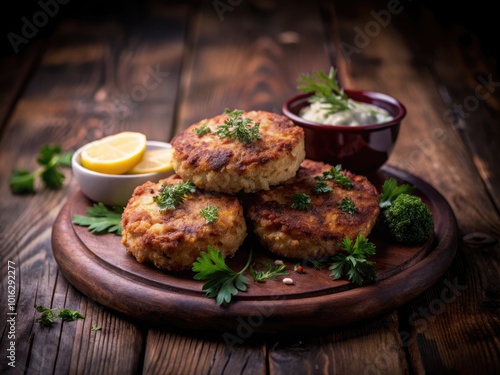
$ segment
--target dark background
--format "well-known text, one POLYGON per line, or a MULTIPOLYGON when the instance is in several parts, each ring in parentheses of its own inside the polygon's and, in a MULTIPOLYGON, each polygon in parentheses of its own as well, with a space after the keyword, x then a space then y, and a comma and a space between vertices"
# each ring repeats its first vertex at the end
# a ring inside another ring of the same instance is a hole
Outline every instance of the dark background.
MULTIPOLYGON (((494 39, 498 29, 497 22, 497 14, 485 0, 462 2, 410 1, 404 3, 404 11, 411 16, 415 16, 424 9, 431 11, 444 27, 450 27, 457 24, 463 25, 465 31, 461 38, 460 43, 470 43, 471 34, 478 34, 484 54, 496 59, 500 56, 499 43, 494 39)), ((30 39, 29 43, 20 45, 20 53, 33 42, 48 37, 63 17, 86 19, 97 21, 101 18, 120 18, 132 23, 146 10, 147 1, 130 0, 116 1, 95 1, 70 0, 65 4, 58 4, 59 8, 56 15, 49 18, 47 24, 40 28, 36 36, 30 39)), ((22 35, 21 30, 23 26, 22 18, 25 17, 32 22, 34 15, 42 9, 40 3, 54 6, 55 0, 10 1, 1 13, 1 31, 0 56, 7 56, 15 53, 7 35, 11 32, 22 35)), ((374 1, 374 6, 385 5, 385 1, 374 1)), ((166 3, 186 3, 179 1, 166 1, 166 3)), ((190 1, 191 6, 195 6, 199 1, 190 1)), ((352 6, 356 7, 356 2, 352 1, 352 6)))

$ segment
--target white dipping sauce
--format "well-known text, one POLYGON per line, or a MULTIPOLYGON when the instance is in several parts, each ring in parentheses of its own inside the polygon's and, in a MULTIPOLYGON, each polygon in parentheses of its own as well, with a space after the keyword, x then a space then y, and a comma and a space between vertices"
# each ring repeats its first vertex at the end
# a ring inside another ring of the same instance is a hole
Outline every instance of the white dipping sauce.
POLYGON ((330 125, 347 125, 351 126, 381 123, 394 119, 385 109, 366 103, 359 102, 349 99, 349 109, 330 114, 328 112, 328 107, 318 102, 313 102, 308 106, 303 108, 300 113, 300 117, 313 122, 330 125))

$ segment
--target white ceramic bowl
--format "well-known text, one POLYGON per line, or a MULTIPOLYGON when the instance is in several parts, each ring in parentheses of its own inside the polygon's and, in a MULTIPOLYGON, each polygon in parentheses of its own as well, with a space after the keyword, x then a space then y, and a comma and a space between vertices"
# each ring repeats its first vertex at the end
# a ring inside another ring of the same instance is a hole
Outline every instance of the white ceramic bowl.
MULTIPOLYGON (((124 207, 127 203, 133 192, 136 187, 148 181, 157 182, 161 179, 173 174, 173 170, 164 172, 141 174, 130 174, 114 175, 95 172, 81 166, 81 153, 85 145, 75 152, 72 158, 72 168, 73 174, 80 188, 81 192, 91 200, 95 202, 101 202, 106 205, 111 206, 119 206, 124 207)), ((157 141, 147 141, 147 150, 153 150, 163 148, 169 148, 173 147, 169 143, 157 141)))

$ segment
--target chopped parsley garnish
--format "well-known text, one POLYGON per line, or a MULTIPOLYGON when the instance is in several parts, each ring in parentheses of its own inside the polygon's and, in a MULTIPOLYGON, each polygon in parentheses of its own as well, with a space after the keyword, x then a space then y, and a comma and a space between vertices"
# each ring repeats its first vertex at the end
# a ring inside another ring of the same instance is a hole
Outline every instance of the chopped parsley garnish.
POLYGON ((334 167, 328 171, 323 172, 323 176, 319 176, 315 177, 318 182, 313 190, 317 188, 315 187, 328 179, 332 179, 336 183, 340 185, 349 190, 354 187, 354 182, 348 177, 343 174, 341 165, 339 164, 334 167))
POLYGON ((349 109, 349 99, 342 89, 338 85, 336 78, 336 71, 332 66, 328 75, 323 72, 315 72, 311 75, 307 74, 302 74, 298 80, 298 89, 309 94, 311 92, 315 94, 309 98, 309 103, 318 102, 327 110, 327 114, 331 114, 349 109))
POLYGON ((262 283, 266 281, 267 279, 271 279, 275 280, 278 276, 287 275, 286 266, 285 264, 278 264, 268 261, 262 261, 254 267, 253 265, 249 271, 255 282, 262 283))
POLYGON ((353 201, 346 197, 343 197, 341 201, 337 203, 337 205, 339 208, 341 210, 350 214, 354 214, 356 211, 356 207, 353 201))
POLYGON ((66 308, 61 309, 55 308, 51 309, 40 305, 35 305, 35 308, 37 311, 42 313, 40 317, 36 319, 36 322, 43 326, 50 327, 55 324, 56 319, 60 319, 64 321, 73 321, 79 318, 83 320, 86 316, 82 314, 75 310, 71 310, 66 308))
POLYGON ((207 126, 207 123, 203 123, 202 125, 194 129, 199 138, 200 137, 206 134, 211 133, 211 129, 207 126))
POLYGON ((251 258, 251 253, 245 267, 238 272, 234 271, 227 265, 221 252, 212 246, 208 246, 208 252, 201 252, 195 263, 193 262, 192 271, 196 272, 194 280, 207 280, 202 289, 207 291, 206 297, 211 298, 215 298, 218 305, 225 303, 229 303, 233 297, 240 291, 246 291, 249 279, 243 274, 250 264, 251 258))
POLYGON ((88 227, 89 231, 96 234, 109 233, 114 233, 120 236, 122 233, 121 220, 121 216, 123 212, 123 207, 113 207, 110 209, 102 203, 94 203, 94 205, 86 209, 87 216, 81 215, 73 215, 72 220, 74 224, 88 227))
POLYGON ((51 189, 58 189, 62 187, 65 177, 65 175, 60 171, 59 167, 71 167, 71 160, 73 153, 61 153, 61 147, 57 145, 53 146, 46 145, 41 147, 39 156, 37 160, 38 164, 42 167, 32 172, 25 169, 14 169, 9 180, 9 186, 13 194, 35 193, 34 183, 35 184, 36 179, 41 178, 45 186, 51 189))
POLYGON ((332 263, 328 269, 333 272, 329 275, 335 280, 339 279, 345 276, 351 281, 361 285, 365 280, 372 281, 376 280, 376 275, 374 266, 374 262, 367 260, 366 258, 375 254, 375 245, 369 241, 363 235, 359 234, 354 242, 348 236, 340 243, 340 247, 348 254, 343 253, 339 253, 332 257, 332 263))
POLYGON ((164 182, 159 190, 158 195, 154 196, 153 199, 159 206, 161 211, 163 211, 171 209, 175 209, 178 205, 184 201, 186 195, 194 193, 196 191, 196 187, 189 181, 176 184, 170 185, 164 182))
POLYGON ((407 184, 403 184, 398 186, 397 181, 392 177, 386 180, 382 186, 382 192, 380 195, 379 208, 386 208, 391 206, 398 196, 402 194, 407 194, 411 195, 415 191, 415 187, 411 185, 407 184))
POLYGON ((254 122, 250 118, 245 118, 241 115, 245 112, 241 110, 232 110, 226 109, 224 113, 229 115, 222 125, 218 125, 217 130, 213 133, 222 139, 227 138, 233 140, 237 140, 244 144, 248 144, 256 140, 260 139, 259 129, 260 123, 254 122))
POLYGON ((207 224, 211 224, 215 222, 219 217, 218 214, 218 209, 220 209, 216 206, 213 206, 209 204, 208 203, 207 207, 201 209, 201 214, 205 219, 207 224))
POLYGON ((292 201, 291 208, 298 210, 302 210, 304 211, 309 209, 311 201, 311 199, 307 194, 301 193, 296 193, 292 195, 291 196, 292 201))
MULTIPOLYGON (((321 181, 320 179, 313 188, 313 193, 318 194, 322 194, 330 192, 333 190, 326 182, 323 178, 321 181)), ((323 177, 320 177, 316 179, 322 178, 323 177)))

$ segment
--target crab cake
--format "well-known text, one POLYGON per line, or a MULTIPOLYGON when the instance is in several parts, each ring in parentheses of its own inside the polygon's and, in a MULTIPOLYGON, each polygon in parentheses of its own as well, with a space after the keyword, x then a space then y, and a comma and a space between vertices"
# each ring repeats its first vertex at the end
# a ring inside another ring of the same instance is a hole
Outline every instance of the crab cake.
POLYGON ((270 251, 282 257, 304 259, 311 259, 335 254, 339 249, 339 243, 348 235, 352 240, 359 234, 368 236, 376 221, 379 213, 379 196, 377 190, 366 177, 339 170, 342 175, 352 180, 352 187, 348 188, 330 179, 322 179, 323 193, 315 193, 315 187, 320 181, 314 177, 324 177, 323 173, 331 170, 333 166, 305 159, 295 177, 269 190, 250 195, 245 203, 246 212, 251 226, 261 244, 270 251), (304 194, 311 198, 309 206, 292 208, 293 194, 304 194), (346 199, 350 200, 355 205, 355 212, 351 213, 344 211, 349 205, 346 199), (330 189, 325 188, 326 184, 330 189))
POLYGON ((304 131, 285 116, 263 111, 257 111, 245 112, 236 110, 231 113, 225 113, 192 125, 171 140, 171 144, 174 148, 173 161, 173 167, 176 173, 186 180, 192 181, 197 187, 208 190, 233 194, 240 192, 254 192, 268 189, 294 176, 305 156, 304 141, 304 131), (249 140, 234 139, 233 135, 228 135, 228 131, 237 132, 236 124, 246 129, 247 135, 258 123, 258 139, 249 140), (234 115, 239 111, 239 116, 234 115))
POLYGON ((157 183, 149 182, 137 187, 124 210, 122 217, 122 244, 126 247, 126 251, 134 256, 141 263, 145 262, 152 263, 158 268, 173 271, 189 270, 201 252, 206 251, 209 244, 220 250, 225 257, 232 257, 244 241, 247 231, 242 205, 236 197, 218 193, 211 193, 197 189, 192 193, 184 194, 184 201, 179 203, 172 209, 160 210, 160 205, 153 200, 163 188, 163 184, 174 185, 184 182, 177 176, 173 175, 157 183), (209 224, 200 211, 210 205, 217 208, 217 219, 209 224))

